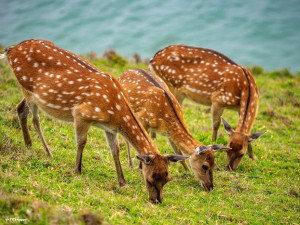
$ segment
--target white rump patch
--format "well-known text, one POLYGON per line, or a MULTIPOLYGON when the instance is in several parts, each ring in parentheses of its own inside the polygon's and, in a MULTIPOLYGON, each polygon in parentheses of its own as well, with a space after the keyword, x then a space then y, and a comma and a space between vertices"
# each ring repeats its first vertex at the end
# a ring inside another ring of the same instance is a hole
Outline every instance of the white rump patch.
POLYGON ((4 53, 2 54, 0 54, 0 59, 2 59, 6 58, 6 54, 4 53))

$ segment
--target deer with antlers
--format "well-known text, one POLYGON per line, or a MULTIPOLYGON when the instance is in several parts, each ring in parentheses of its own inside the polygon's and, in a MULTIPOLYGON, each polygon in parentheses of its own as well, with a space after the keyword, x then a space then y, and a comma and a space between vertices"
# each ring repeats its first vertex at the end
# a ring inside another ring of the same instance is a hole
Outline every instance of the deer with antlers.
MULTIPOLYGON (((179 103, 174 96, 169 90, 168 87, 159 77, 152 73, 141 69, 133 69, 125 72, 119 77, 119 81, 127 95, 132 108, 140 122, 147 131, 152 131, 157 132, 167 137, 174 151, 178 154, 183 154, 190 157, 189 161, 193 171, 196 176, 205 190, 209 191, 213 189, 213 179, 214 157, 213 151, 216 151, 222 149, 230 149, 220 145, 205 146, 193 138, 186 125, 183 117, 183 113, 179 103)), ((186 170, 189 170, 185 162, 183 165, 186 170)), ((128 155, 130 155, 129 145, 127 145, 128 155)))
POLYGON ((145 130, 136 118, 126 98, 122 88, 118 81, 112 76, 99 70, 85 60, 70 52, 56 46, 51 41, 30 39, 17 45, 6 49, 5 54, 21 88, 24 98, 17 106, 17 110, 21 127, 23 132, 24 140, 27 147, 31 147, 31 141, 27 126, 27 118, 30 110, 33 116, 33 124, 39 136, 48 155, 52 156, 43 136, 40 126, 38 112, 38 107, 53 118, 74 123, 77 147, 77 155, 75 167, 75 172, 81 173, 82 155, 87 139, 87 133, 90 126, 95 126, 103 129, 114 160, 120 186, 126 186, 126 184, 119 159, 119 149, 117 139, 117 133, 123 135, 134 147, 139 154, 137 157, 142 163, 142 170, 149 195, 150 202, 158 203, 162 202, 162 190, 164 185, 169 181, 168 164, 170 161, 174 162, 183 160, 188 157, 177 155, 161 155, 147 134, 145 130))
POLYGON ((239 121, 236 130, 233 130, 229 124, 223 119, 222 120, 225 130, 230 135, 228 145, 231 149, 227 149, 227 169, 232 170, 236 170, 248 147, 248 153, 250 158, 255 158, 250 142, 260 137, 264 132, 260 132, 253 134, 250 133, 257 111, 259 94, 255 80, 249 71, 244 67, 239 65, 224 55, 216 51, 208 49, 183 45, 171 45, 157 52, 150 61, 150 69, 162 78, 167 84, 174 95, 181 104, 186 97, 200 104, 211 106, 212 118, 213 126, 212 141, 216 140, 222 114, 225 108, 233 109, 239 112, 239 121))

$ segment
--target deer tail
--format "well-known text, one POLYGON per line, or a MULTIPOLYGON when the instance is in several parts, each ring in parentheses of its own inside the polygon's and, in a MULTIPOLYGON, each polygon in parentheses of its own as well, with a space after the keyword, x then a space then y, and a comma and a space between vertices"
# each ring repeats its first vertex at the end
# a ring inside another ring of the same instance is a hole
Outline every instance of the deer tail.
POLYGON ((7 55, 11 49, 11 47, 7 47, 9 48, 5 48, 4 52, 1 54, 0 55, 0 59, 3 59, 7 57, 7 55))
POLYGON ((2 54, 0 54, 0 59, 2 59, 6 58, 6 53, 5 52, 2 54))

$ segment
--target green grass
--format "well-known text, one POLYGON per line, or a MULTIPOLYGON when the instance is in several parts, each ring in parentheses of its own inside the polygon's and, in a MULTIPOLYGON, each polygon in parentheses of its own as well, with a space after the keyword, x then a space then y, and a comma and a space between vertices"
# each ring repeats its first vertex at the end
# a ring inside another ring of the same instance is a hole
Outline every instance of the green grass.
MULTIPOLYGON (((215 189, 210 193, 203 191, 194 175, 184 172, 180 164, 170 164, 172 180, 165 186, 163 204, 155 205, 148 202, 148 196, 141 173, 138 169, 132 169, 128 166, 124 140, 121 138, 122 149, 120 158, 129 188, 119 188, 113 161, 102 130, 95 128, 89 129, 88 140, 83 156, 83 173, 77 176, 72 173, 76 155, 74 133, 72 124, 53 120, 41 113, 41 125, 48 144, 53 150, 53 159, 48 158, 29 118, 29 126, 33 144, 31 149, 25 149, 15 108, 16 104, 23 98, 15 77, 3 59, 0 63, 0 224, 82 224, 89 220, 112 224, 299 224, 299 197, 300 157, 299 153, 300 101, 300 79, 286 71, 265 72, 259 67, 252 68, 261 94, 258 114, 252 132, 268 130, 266 134, 252 144, 258 159, 254 161, 245 156, 237 172, 231 173, 225 171, 226 157, 225 152, 217 153, 214 175, 215 189), (27 219, 25 221, 8 221, 9 218, 27 219)), ((185 101, 183 106, 185 119, 193 135, 204 144, 209 144, 211 136, 211 121, 209 108, 185 101)), ((147 68, 144 64, 132 65, 118 57, 114 63, 101 59, 93 62, 97 67, 116 76, 130 68, 138 67, 147 68)), ((172 153, 171 148, 164 138, 159 135, 156 143, 162 153, 172 153)), ((234 127, 237 123, 237 113, 228 110, 222 116, 234 127)), ((228 137, 221 126, 217 143, 226 144, 228 137)))

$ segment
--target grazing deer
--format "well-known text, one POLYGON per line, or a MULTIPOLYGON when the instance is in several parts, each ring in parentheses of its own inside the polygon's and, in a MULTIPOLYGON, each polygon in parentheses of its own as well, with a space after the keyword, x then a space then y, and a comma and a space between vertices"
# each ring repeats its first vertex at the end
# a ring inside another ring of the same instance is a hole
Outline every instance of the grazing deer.
MULTIPOLYGON (((174 151, 178 154, 183 154, 190 157, 190 163, 194 173, 199 180, 202 186, 208 191, 213 190, 213 178, 214 156, 213 152, 222 149, 229 149, 219 145, 213 145, 212 148, 205 146, 192 137, 184 121, 182 110, 177 100, 169 90, 168 86, 157 76, 154 74, 141 69, 127 70, 120 76, 119 80, 123 88, 126 93, 132 108, 140 122, 147 131, 151 131, 158 132, 167 137, 174 151)), ((186 170, 188 170, 187 164, 183 164, 186 170)), ((127 145, 128 153, 130 153, 129 145, 127 145)))
POLYGON ((230 136, 228 145, 231 149, 227 150, 227 168, 230 170, 236 170, 248 146, 248 153, 251 158, 255 158, 250 142, 257 138, 266 132, 251 134, 250 133, 257 112, 258 100, 258 91, 256 83, 250 72, 245 68, 239 65, 221 53, 209 49, 180 45, 172 45, 158 51, 150 61, 150 69, 162 78, 167 84, 174 95, 181 104, 186 97, 200 104, 211 106, 213 128, 212 141, 216 140, 221 120, 221 116, 225 108, 233 109, 239 111, 239 120, 238 125, 235 131, 223 120, 224 126, 227 132, 230 136))
POLYGON ((18 114, 26 146, 31 147, 31 141, 27 126, 27 117, 30 109, 32 113, 34 126, 37 131, 45 149, 49 156, 52 156, 43 136, 40 126, 38 112, 38 107, 52 117, 66 121, 74 122, 77 147, 77 155, 75 167, 75 172, 81 173, 82 155, 87 139, 87 133, 90 126, 95 126, 103 129, 114 160, 120 186, 126 186, 126 184, 119 159, 119 149, 117 139, 117 132, 121 134, 132 144, 139 154, 137 158, 143 163, 142 170, 149 195, 149 200, 155 203, 162 202, 162 190, 164 185, 169 181, 168 168, 168 161, 174 162, 183 160, 187 158, 182 156, 174 155, 169 155, 165 156, 161 155, 141 125, 136 118, 128 102, 125 97, 121 86, 115 78, 108 74, 100 71, 94 66, 90 64, 85 60, 70 52, 56 46, 50 41, 33 39, 24 41, 13 47, 6 49, 5 54, 25 97, 17 107, 18 114))

